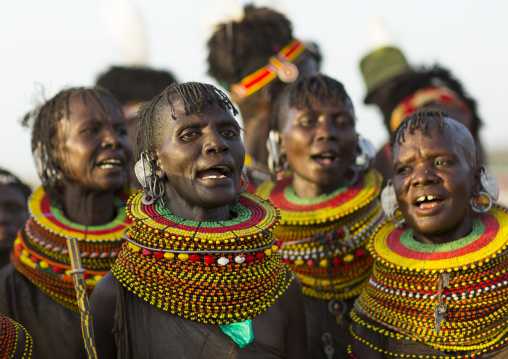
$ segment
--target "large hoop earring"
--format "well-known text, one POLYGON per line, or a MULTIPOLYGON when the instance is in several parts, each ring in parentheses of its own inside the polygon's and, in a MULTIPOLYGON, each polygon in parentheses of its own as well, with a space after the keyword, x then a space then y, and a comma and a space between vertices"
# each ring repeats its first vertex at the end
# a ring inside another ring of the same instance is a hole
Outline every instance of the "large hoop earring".
POLYGON ((494 200, 493 198, 488 192, 484 191, 480 191, 479 193, 479 197, 472 197, 470 201, 470 205, 472 209, 474 212, 482 214, 490 210, 493 204, 494 200), (485 196, 488 200, 488 204, 484 205, 483 199, 485 196), (479 201, 477 200, 480 199, 479 201))
POLYGON ((382 208, 386 216, 390 218, 398 228, 402 228, 405 223, 405 219, 397 220, 396 213, 399 208, 397 201, 392 179, 388 179, 386 187, 381 191, 381 202, 382 208))
POLYGON ((281 153, 280 146, 280 138, 279 134, 275 130, 271 130, 267 139, 266 144, 268 152, 268 165, 269 169, 272 179, 272 181, 277 182, 283 179, 288 168, 288 165, 285 156, 281 153))
POLYGON ((376 152, 374 147, 370 141, 357 134, 358 139, 357 146, 357 153, 354 161, 350 167, 354 174, 352 179, 350 182, 350 186, 355 185, 361 178, 365 172, 371 169, 374 163, 376 152))

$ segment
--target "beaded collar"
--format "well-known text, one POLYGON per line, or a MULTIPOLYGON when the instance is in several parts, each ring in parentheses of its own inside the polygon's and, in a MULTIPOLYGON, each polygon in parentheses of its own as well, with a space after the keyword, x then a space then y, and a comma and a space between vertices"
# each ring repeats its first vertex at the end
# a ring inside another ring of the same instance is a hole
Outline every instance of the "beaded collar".
POLYGON ((278 211, 272 204, 253 194, 245 193, 240 196, 238 202, 228 205, 233 219, 215 222, 197 222, 179 218, 158 202, 147 206, 142 203, 143 191, 129 198, 126 212, 135 224, 126 232, 127 240, 112 271, 117 280, 128 290, 151 304, 171 313, 199 322, 215 324, 226 324, 244 321, 254 317, 267 310, 289 286, 293 278, 292 273, 287 270, 277 251, 281 244, 274 241, 271 230, 279 221, 278 211))
POLYGON ((4 315, 0 314, 0 358, 12 358, 18 353, 16 358, 31 358, 33 350, 33 340, 31 336, 24 327, 4 315), (21 350, 23 351, 21 355, 21 350))
POLYGON ((368 278, 373 259, 364 249, 371 234, 384 217, 377 195, 378 196, 382 179, 376 171, 372 170, 366 173, 356 185, 348 187, 347 184, 330 194, 311 199, 301 198, 296 195, 292 186, 292 177, 288 177, 277 184, 268 182, 260 186, 257 193, 264 198, 269 198, 281 211, 281 225, 274 230, 274 236, 282 241, 281 253, 284 260, 301 280, 304 294, 313 297, 323 299, 348 299, 359 295, 363 285, 368 278))
MULTIPOLYGON (((366 288, 356 303, 352 318, 357 323, 389 337, 417 341, 436 349, 447 352, 466 353, 456 358, 471 358, 502 347, 508 340, 508 260, 507 248, 508 242, 508 220, 507 209, 495 205, 490 211, 480 216, 475 214, 471 234, 461 239, 445 244, 423 244, 415 241, 409 228, 396 228, 392 222, 386 221, 375 233, 369 249, 375 258, 374 271, 366 288), (356 314, 372 320, 376 325, 369 324, 356 314), (442 303, 441 312, 436 309, 442 303)), ((372 347, 369 342, 352 331, 353 337, 372 347)), ((405 355, 409 358, 419 358, 418 353, 405 355)), ((379 348, 382 353, 390 354, 379 348)))
POLYGON ((15 268, 46 294, 63 306, 74 311, 79 312, 73 280, 69 273, 71 269, 66 240, 70 237, 78 238, 83 267, 86 271, 84 274, 87 287, 90 293, 96 284, 110 269, 114 263, 123 242, 123 232, 132 224, 123 209, 131 190, 125 191, 120 191, 114 199, 114 204, 118 212, 115 219, 106 224, 97 226, 87 226, 69 221, 55 204, 49 201, 43 188, 41 187, 34 192, 29 200, 29 206, 30 216, 25 225, 24 229, 19 231, 15 241, 11 261, 15 268))

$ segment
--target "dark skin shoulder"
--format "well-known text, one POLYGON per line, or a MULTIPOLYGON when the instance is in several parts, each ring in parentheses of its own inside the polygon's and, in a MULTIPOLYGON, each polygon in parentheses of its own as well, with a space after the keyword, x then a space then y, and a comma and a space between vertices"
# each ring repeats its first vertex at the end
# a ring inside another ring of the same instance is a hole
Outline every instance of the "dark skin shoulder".
POLYGON ((117 358, 117 350, 114 337, 112 333, 114 326, 114 319, 116 308, 116 288, 117 280, 109 271, 97 284, 90 298, 90 303, 97 353, 99 358, 117 358))
POLYGON ((287 290, 264 312, 252 319, 252 324, 254 335, 257 341, 280 349, 285 354, 288 359, 301 359, 305 358, 306 352, 306 328, 304 307, 300 281, 295 277, 287 290))
MULTIPOLYGON (((364 326, 357 323, 353 323, 353 331, 361 338, 365 339, 375 347, 382 348, 383 346, 382 335, 364 326)), ((352 350, 355 356, 359 359, 383 359, 384 355, 361 342, 357 340, 353 340, 352 346, 352 350)), ((374 323, 368 319, 360 315, 361 318, 368 323, 374 325, 374 323)))

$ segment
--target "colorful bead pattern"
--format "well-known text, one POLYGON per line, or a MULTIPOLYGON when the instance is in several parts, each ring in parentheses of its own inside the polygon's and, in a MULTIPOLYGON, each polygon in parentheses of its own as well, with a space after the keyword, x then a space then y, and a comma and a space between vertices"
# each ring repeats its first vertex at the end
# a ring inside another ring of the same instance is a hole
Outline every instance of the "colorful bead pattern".
POLYGON ((345 300, 359 295, 370 274, 373 259, 365 249, 370 236, 384 219, 384 214, 377 198, 382 180, 380 175, 374 170, 365 174, 362 180, 354 186, 348 187, 347 184, 331 194, 312 199, 298 197, 294 192, 291 176, 276 184, 269 181, 260 187, 257 193, 264 198, 270 198, 281 211, 281 225, 274 230, 274 236, 282 241, 281 254, 285 262, 300 278, 304 295, 329 300, 335 298, 345 300))
POLYGON ((13 358, 19 347, 23 348, 23 353, 21 358, 31 358, 33 350, 33 339, 23 326, 7 317, 1 314, 0 315, 0 358, 13 358), (24 342, 20 343, 20 333, 24 333, 24 342))
POLYGON ((198 222, 186 220, 177 217, 159 203, 144 205, 141 200, 144 192, 140 192, 129 199, 126 212, 135 224, 125 234, 129 238, 111 271, 125 288, 151 304, 171 313, 193 320, 214 324, 226 324, 243 321, 255 317, 267 309, 289 286, 293 278, 277 253, 278 247, 274 242, 271 230, 279 221, 279 213, 270 202, 248 193, 241 194, 238 202, 229 205, 232 220, 216 222, 198 222))
MULTIPOLYGON (((506 343, 508 339, 508 261, 507 249, 508 235, 508 222, 507 209, 495 205, 488 213, 474 217, 472 234, 458 240, 444 244, 423 244, 415 241, 410 230, 406 228, 398 229, 388 220, 377 230, 370 245, 370 250, 375 259, 374 270, 368 284, 356 303, 352 318, 356 323, 389 337, 421 342, 435 349, 447 352, 466 352, 465 356, 455 358, 473 358, 487 352, 498 349, 506 343), (442 299, 447 308, 439 332, 435 331, 434 307, 438 301, 438 280, 442 273, 450 273, 449 285, 442 289, 442 299), (380 326, 373 326, 366 323, 356 313, 370 319, 380 326)), ((370 343, 353 332, 357 339, 372 347, 370 343)), ((392 353, 387 353, 381 348, 373 348, 386 354, 398 356, 392 353)), ((418 354, 405 356, 419 358, 418 354)))
POLYGON ((114 220, 104 225, 98 226, 85 226, 71 222, 65 218, 61 210, 49 202, 42 186, 32 194, 29 203, 30 217, 26 223, 24 229, 18 232, 11 255, 11 261, 16 269, 49 296, 63 306, 79 313, 72 277, 70 275, 71 268, 66 240, 71 236, 78 239, 83 266, 86 271, 84 275, 89 294, 96 284, 110 269, 114 263, 123 241, 123 233, 132 223, 123 209, 131 191, 121 191, 113 201, 118 210, 118 214, 114 220))

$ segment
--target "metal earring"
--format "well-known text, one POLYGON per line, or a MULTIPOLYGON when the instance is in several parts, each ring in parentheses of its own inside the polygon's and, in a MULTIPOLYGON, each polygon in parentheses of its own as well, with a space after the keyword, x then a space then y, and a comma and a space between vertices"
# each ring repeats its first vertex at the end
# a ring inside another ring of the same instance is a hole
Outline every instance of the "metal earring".
POLYGON ((490 210, 493 204, 494 200, 492 196, 488 192, 484 191, 480 191, 478 197, 472 197, 470 201, 470 205, 473 211, 482 214, 490 210), (489 204, 485 205, 484 204, 483 198, 487 198, 489 204))
MULTIPOLYGON (((149 157, 147 152, 141 152, 141 158, 135 165, 135 173, 138 180, 143 188, 144 194, 142 198, 142 203, 145 205, 150 205, 156 202, 160 198, 164 198, 164 183, 155 172, 153 163, 149 157)), ((164 176, 164 173, 162 172, 161 176, 164 176)))
POLYGON ((288 168, 288 165, 286 160, 280 149, 280 145, 281 141, 278 132, 271 130, 267 139, 266 144, 268 152, 268 165, 271 176, 273 181, 277 182, 283 179, 288 168))
POLYGON ((397 201, 392 179, 388 179, 386 187, 381 191, 381 202, 382 208, 384 212, 394 223, 398 228, 402 228, 405 223, 405 219, 399 220, 396 217, 396 212, 399 208, 397 201))
POLYGON ((235 202, 237 203, 241 194, 245 192, 246 192, 247 189, 249 185, 249 181, 247 173, 247 168, 244 163, 240 179, 240 183, 237 194, 235 198, 235 202))
POLYGON ((354 185, 358 182, 365 172, 371 169, 373 165, 376 154, 375 148, 370 141, 357 134, 358 139, 357 144, 357 154, 355 159, 353 163, 350 167, 354 174, 353 178, 350 182, 350 186, 354 185))
POLYGON ((499 196, 499 185, 497 180, 495 176, 490 172, 486 169, 485 165, 482 165, 482 170, 480 178, 482 186, 484 190, 484 192, 488 193, 494 202, 498 200, 499 196))

